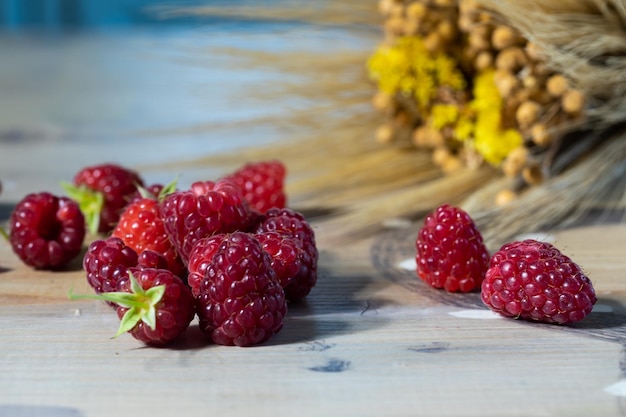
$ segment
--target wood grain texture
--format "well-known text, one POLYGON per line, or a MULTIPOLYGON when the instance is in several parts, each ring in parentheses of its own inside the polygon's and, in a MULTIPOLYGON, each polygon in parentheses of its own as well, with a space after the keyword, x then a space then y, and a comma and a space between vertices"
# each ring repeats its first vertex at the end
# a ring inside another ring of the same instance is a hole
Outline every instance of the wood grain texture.
POLYGON ((0 370, 0 416, 108 416, 112 415, 193 416, 219 415, 238 416, 413 416, 626 415, 626 404, 621 383, 626 380, 626 312, 624 305, 626 262, 626 225, 616 225, 566 230, 555 234, 558 246, 586 269, 599 295, 598 308, 583 322, 568 327, 536 324, 490 316, 475 294, 449 294, 422 286, 411 272, 397 266, 413 253, 411 230, 389 232, 374 239, 336 248, 320 242, 320 282, 304 303, 291 305, 284 330, 266 344, 248 349, 210 345, 194 323, 181 340, 167 348, 147 348, 127 335, 111 340, 119 322, 109 307, 98 301, 68 301, 66 291, 89 292, 79 262, 66 272, 33 271, 21 265, 5 242, 0 242, 0 370))

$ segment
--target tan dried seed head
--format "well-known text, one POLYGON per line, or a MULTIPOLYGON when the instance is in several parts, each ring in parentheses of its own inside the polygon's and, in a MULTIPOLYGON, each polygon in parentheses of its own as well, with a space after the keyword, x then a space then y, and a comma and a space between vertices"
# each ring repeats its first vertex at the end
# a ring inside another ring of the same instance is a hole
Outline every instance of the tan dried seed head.
POLYGON ((501 25, 503 26, 497 26, 493 31, 491 39, 491 43, 495 49, 500 50, 516 45, 520 44, 520 37, 514 29, 508 26, 501 25))
POLYGON ((501 96, 505 98, 512 96, 514 91, 520 86, 520 81, 515 75, 508 71, 500 70, 496 70, 494 77, 495 83, 501 96))
POLYGON ((578 114, 582 112, 584 108, 585 104, 585 98, 582 92, 578 90, 568 90, 562 97, 561 103, 563 110, 569 114, 578 114))
POLYGON ((532 126, 530 130, 530 134, 532 139, 535 144, 541 147, 547 147, 552 141, 552 136, 549 131, 546 125, 542 123, 537 123, 532 126))
POLYGON ((441 50, 444 44, 442 37, 440 36, 438 32, 430 32, 424 39, 424 46, 429 52, 433 53, 441 50))
POLYGON ((422 3, 418 2, 411 2, 406 8, 406 15, 408 19, 415 20, 421 20, 425 18, 428 13, 427 6, 422 3))
POLYGON ((514 177, 518 175, 526 164, 528 160, 528 149, 524 146, 519 146, 511 151, 507 156, 504 161, 502 165, 502 170, 504 174, 508 177, 514 177))
POLYGON ((506 205, 510 203, 516 199, 517 198, 517 194, 513 191, 509 189, 503 189, 496 194, 495 201, 496 206, 501 207, 506 205))
POLYGON ((522 173, 522 177, 527 184, 532 185, 536 185, 541 184, 544 180, 544 176, 542 170, 538 164, 531 164, 523 168, 522 173))
POLYGON ((512 46, 502 50, 497 56, 496 59, 496 69, 506 70, 512 72, 517 72, 528 63, 528 60, 525 53, 523 49, 515 46, 512 46))
POLYGON ((569 88, 569 84, 567 80, 563 75, 559 74, 555 74, 549 78, 546 83, 546 88, 550 95, 554 97, 561 97, 569 88))
POLYGON ((383 144, 387 144, 393 142, 395 138, 395 132, 392 126, 388 124, 383 124, 376 129, 375 135, 377 142, 383 144))
POLYGON ((493 54, 489 51, 485 50, 478 53, 474 61, 474 66, 477 71, 482 71, 493 67, 494 63, 494 59, 493 54))
POLYGON ((517 122, 522 129, 526 129, 532 125, 537 119, 541 111, 541 107, 538 103, 529 100, 521 103, 518 108, 516 112, 516 118, 517 122))
POLYGON ((382 91, 377 91, 372 98, 372 106, 378 111, 383 112, 393 110, 394 104, 394 100, 392 96, 382 91))

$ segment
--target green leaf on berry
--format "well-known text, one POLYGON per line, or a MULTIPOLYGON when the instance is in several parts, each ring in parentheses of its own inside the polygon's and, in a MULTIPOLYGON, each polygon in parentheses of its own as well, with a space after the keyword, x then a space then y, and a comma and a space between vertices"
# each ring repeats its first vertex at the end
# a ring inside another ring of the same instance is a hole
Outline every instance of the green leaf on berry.
POLYGON ((152 199, 160 202, 168 195, 176 191, 177 183, 178 179, 176 178, 164 186, 156 196, 151 192, 140 184, 136 184, 137 189, 142 198, 152 199))
POLYGON ((174 179, 164 186, 157 197, 159 202, 163 200, 166 196, 176 191, 177 184, 178 180, 178 178, 174 179))
POLYGON ((1 226, 0 228, 0 236, 4 238, 5 240, 9 241, 10 239, 8 234, 1 226))
POLYGON ((156 327, 156 306, 161 300, 165 292, 165 285, 160 285, 144 290, 131 272, 129 275, 131 287, 131 292, 113 292, 103 293, 96 295, 79 295, 73 294, 71 290, 68 295, 70 299, 74 300, 79 299, 96 299, 109 301, 128 308, 121 320, 120 326, 114 338, 131 330, 141 321, 154 330, 156 327))
POLYGON ((71 199, 75 201, 79 204, 79 207, 85 218, 88 230, 94 235, 98 233, 101 212, 104 205, 104 197, 102 193, 91 189, 84 185, 77 186, 69 183, 63 182, 61 185, 71 199))

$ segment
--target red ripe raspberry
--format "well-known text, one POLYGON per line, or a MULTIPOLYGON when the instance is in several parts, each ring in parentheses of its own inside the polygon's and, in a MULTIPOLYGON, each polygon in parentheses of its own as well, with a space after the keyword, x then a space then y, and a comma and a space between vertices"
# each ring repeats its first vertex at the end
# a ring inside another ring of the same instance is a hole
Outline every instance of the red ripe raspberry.
POLYGON ((260 243, 250 233, 236 232, 225 237, 208 267, 206 275, 201 285, 198 301, 198 313, 201 330, 217 344, 228 345, 249 346, 264 342, 281 330, 287 309, 284 292, 277 279, 269 256, 261 247, 260 243))
POLYGON ((225 177, 237 185, 252 208, 262 213, 264 213, 271 208, 284 208, 286 205, 286 195, 284 191, 284 182, 286 174, 286 168, 282 162, 274 160, 251 163, 245 165, 235 172, 225 177))
POLYGON ((166 232, 177 249, 185 266, 188 262, 190 253, 195 243, 200 239, 220 233, 227 233, 248 228, 251 216, 251 212, 247 203, 236 186, 228 180, 222 180, 215 182, 195 182, 189 191, 178 191, 166 196, 161 204, 161 214, 166 232))
POLYGON ((489 264, 489 254, 485 246, 481 235, 470 216, 464 210, 446 204, 439 207, 425 218, 423 227, 419 231, 416 241, 416 252, 417 274, 423 281, 436 288, 442 288, 450 292, 468 292, 479 290, 489 264))
POLYGON ((140 268, 165 269, 169 270, 167 261, 165 257, 161 254, 157 252, 149 250, 145 250, 138 254, 137 266, 140 268))
POLYGON ((9 222, 10 231, 9 240, 13 250, 24 263, 38 269, 56 269, 65 266, 80 253, 85 235, 85 220, 77 204, 68 198, 64 197, 58 197, 47 192, 28 194, 17 204, 12 213, 9 222))
POLYGON ((87 249, 83 259, 83 269, 86 271, 87 281, 97 294, 112 292, 117 290, 120 281, 124 278, 128 278, 128 270, 135 267, 148 268, 167 269, 168 264, 165 258, 159 253, 149 250, 145 250, 138 255, 134 249, 124 243, 120 238, 114 237, 110 237, 104 240, 97 240, 92 242, 87 249))
MULTIPOLYGON (((300 250, 298 257, 299 271, 290 281, 285 288, 286 295, 289 300, 296 300, 306 297, 317 283, 317 265, 319 256, 316 244, 314 232, 312 228, 301 213, 288 208, 279 209, 274 208, 269 210, 257 220, 257 224, 253 229, 254 233, 259 234, 263 234, 268 232, 277 233, 293 239, 298 243, 300 250)), ((268 245, 267 251, 274 252, 268 245)))
POLYGON ((188 270, 188 284, 190 287, 194 296, 197 297, 200 293, 201 284, 206 274, 208 267, 212 260, 226 234, 218 234, 210 237, 201 239, 195 243, 189 257, 188 270))
POLYGON ((127 245, 132 248, 138 253, 149 250, 159 253, 166 259, 167 263, 166 269, 168 269, 181 278, 186 274, 186 270, 176 248, 170 240, 168 235, 165 230, 163 222, 160 216, 160 210, 158 201, 150 198, 145 198, 136 200, 127 206, 120 216, 119 220, 111 235, 119 238, 127 245))
POLYGON ((128 332, 136 339, 150 345, 164 345, 176 339, 186 330, 195 316, 195 302, 190 290, 180 278, 167 270, 148 268, 131 268, 129 277, 122 278, 118 285, 120 293, 130 293, 134 295, 139 305, 132 305, 121 300, 117 301, 118 306, 117 311, 118 317, 122 320, 118 334, 128 332), (133 283, 131 276, 137 280, 133 283))
POLYGON ((128 277, 128 269, 132 267, 136 267, 138 263, 138 256, 135 250, 128 246, 120 239, 116 237, 112 237, 105 240, 97 240, 92 242, 89 246, 83 259, 83 267, 87 275, 87 281, 97 294, 108 292, 117 291, 119 281, 123 278, 128 277))
POLYGON ((311 258, 303 248, 300 242, 295 238, 288 235, 275 232, 265 232, 254 235, 261 244, 263 249, 272 257, 271 266, 275 271, 278 279, 285 292, 286 299, 293 301, 300 299, 306 296, 315 284, 316 274, 311 269, 311 258))
POLYGON ((492 257, 483 285, 481 295, 483 301, 490 309, 504 316, 550 323, 563 324, 580 321, 590 313, 597 299, 591 282, 577 264, 551 244, 530 239, 506 244, 492 257))
POLYGON ((121 321, 116 337, 128 331, 136 339, 153 346, 162 346, 174 340, 182 334, 188 327, 195 315, 195 302, 190 290, 183 281, 169 270, 137 267, 130 269, 128 275, 120 279, 118 285, 119 291, 102 293, 98 295, 77 295, 69 294, 71 299, 90 298, 104 300, 117 306, 117 314, 121 321))
POLYGON ((89 229, 92 233, 106 233, 112 230, 117 223, 121 212, 131 198, 137 191, 137 187, 143 185, 143 181, 137 172, 114 164, 103 164, 83 168, 74 176, 73 185, 64 183, 64 187, 71 198, 78 202, 87 222, 89 229))

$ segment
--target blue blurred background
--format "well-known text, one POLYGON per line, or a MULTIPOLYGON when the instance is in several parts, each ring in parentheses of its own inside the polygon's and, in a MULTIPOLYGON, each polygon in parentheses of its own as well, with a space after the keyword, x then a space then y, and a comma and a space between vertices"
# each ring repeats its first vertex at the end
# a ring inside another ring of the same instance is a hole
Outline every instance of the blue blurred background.
POLYGON ((284 2, 297 5, 298 0, 171 1, 155 0, 0 0, 0 180, 4 185, 0 200, 16 200, 35 187, 61 193, 58 181, 68 179, 84 165, 113 161, 141 169, 153 182, 167 182, 177 174, 182 185, 193 180, 212 178, 211 166, 170 173, 159 165, 249 146, 261 146, 291 135, 272 123, 297 108, 301 110, 314 103, 293 94, 285 93, 285 86, 302 81, 302 76, 280 65, 283 57, 288 60, 289 55, 372 48, 371 39, 339 25, 322 25, 286 18, 281 19, 234 13, 220 15, 220 7, 236 8, 245 6, 278 7, 284 2), (210 6, 214 12, 208 14, 183 12, 193 6, 210 6))
POLYGON ((175 6, 192 6, 204 3, 197 1, 122 0, 0 0, 0 22, 3 31, 44 30, 50 32, 61 30, 82 29, 97 29, 127 26, 175 24, 192 24, 198 19, 184 18, 165 21, 156 17, 151 11, 160 5, 175 6))

